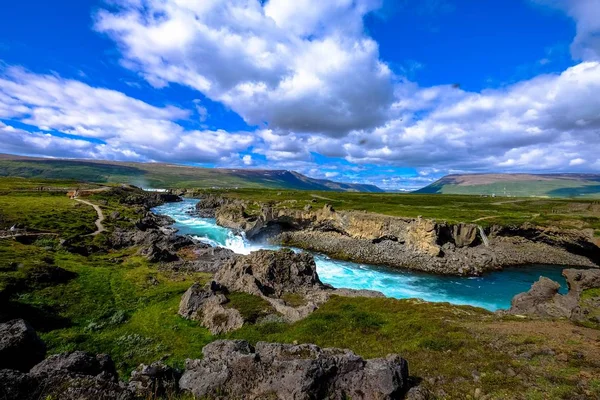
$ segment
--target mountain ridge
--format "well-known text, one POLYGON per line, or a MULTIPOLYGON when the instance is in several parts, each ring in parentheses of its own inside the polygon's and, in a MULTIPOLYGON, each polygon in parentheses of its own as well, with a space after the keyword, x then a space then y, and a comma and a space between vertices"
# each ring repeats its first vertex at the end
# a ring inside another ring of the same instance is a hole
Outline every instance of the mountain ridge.
POLYGON ((147 163, 118 161, 30 157, 0 153, 0 176, 13 176, 27 178, 69 179, 101 183, 131 183, 141 187, 154 188, 212 187, 217 188, 240 187, 274 189, 373 192, 384 192, 380 188, 374 185, 337 182, 329 180, 312 178, 294 171, 282 170, 227 168, 208 168, 166 163, 147 163))
POLYGON ((600 174, 584 173, 546 173, 542 174, 520 173, 483 173, 481 174, 455 174, 447 175, 427 186, 414 192, 422 194, 459 194, 503 196, 516 197, 600 197, 600 174))

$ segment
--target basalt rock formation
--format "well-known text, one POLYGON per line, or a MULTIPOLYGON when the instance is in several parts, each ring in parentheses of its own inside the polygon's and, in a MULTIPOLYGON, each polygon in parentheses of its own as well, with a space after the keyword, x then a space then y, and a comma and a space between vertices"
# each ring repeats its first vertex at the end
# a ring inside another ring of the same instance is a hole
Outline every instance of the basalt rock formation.
POLYGON ((245 320, 238 310, 227 306, 229 300, 227 296, 231 292, 244 292, 260 297, 269 303, 280 319, 289 322, 294 322, 304 318, 314 311, 332 295, 351 297, 383 297, 382 293, 365 290, 336 289, 321 282, 318 276, 313 256, 307 253, 297 254, 287 248, 279 251, 261 250, 246 256, 238 256, 223 264, 216 274, 213 281, 204 287, 195 284, 184 294, 180 303, 179 314, 185 318, 199 321, 214 334, 228 332, 240 328, 244 323, 253 322, 245 320), (291 293, 298 304, 291 304, 286 300, 291 293))
POLYGON ((567 269, 563 271, 563 275, 567 280, 569 291, 564 295, 559 294, 560 284, 547 278, 543 277, 533 284, 532 288, 527 292, 516 295, 512 300, 511 307, 506 313, 512 314, 527 315, 542 317, 567 318, 579 322, 589 322, 595 324, 600 324, 600 270, 585 270, 567 269))
POLYGON ((46 351, 46 346, 37 335, 33 328, 25 321, 21 319, 17 319, 0 324, 0 369, 5 368, 22 371, 27 371, 44 358, 46 351))
POLYGON ((216 341, 204 347, 202 360, 187 360, 186 369, 179 383, 181 388, 198 397, 217 397, 221 399, 323 399, 340 400, 345 399, 382 400, 399 398, 408 387, 408 363, 398 355, 391 355, 386 358, 366 360, 347 350, 335 349, 322 349, 314 345, 307 344, 301 345, 276 344, 260 342, 253 348, 247 341, 216 341))
POLYGON ((356 211, 336 211, 330 205, 314 211, 311 206, 300 209, 247 202, 225 198, 220 201, 214 196, 201 207, 215 206, 214 213, 218 224, 245 234, 248 239, 264 240, 323 253, 335 258, 450 275, 477 275, 504 267, 538 263, 592 267, 600 265, 600 247, 585 233, 574 230, 563 230, 525 225, 518 227, 506 227, 494 226, 485 230, 474 224, 449 224, 421 218, 403 218, 356 211))
POLYGON ((181 300, 179 310, 179 314, 185 318, 201 322, 203 326, 207 327, 213 335, 229 332, 241 328, 245 322, 240 312, 233 308, 225 307, 229 300, 226 296, 227 289, 216 282, 213 281, 205 287, 195 284, 186 291, 181 300))
POLYGON ((83 352, 77 351, 52 356, 35 366, 27 373, 8 369, 0 370, 0 398, 13 400, 32 400, 52 398, 70 400, 93 400, 97 399, 116 400, 128 400, 134 398, 134 394, 123 385, 118 382, 118 377, 111 359, 105 355, 96 356, 83 352))

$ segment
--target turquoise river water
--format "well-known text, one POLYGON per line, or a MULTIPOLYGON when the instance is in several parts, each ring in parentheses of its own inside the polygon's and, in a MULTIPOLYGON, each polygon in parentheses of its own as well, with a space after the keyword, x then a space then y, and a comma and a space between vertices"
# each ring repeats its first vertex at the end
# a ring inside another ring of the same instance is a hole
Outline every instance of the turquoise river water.
MULTIPOLYGON (((498 272, 493 272, 480 277, 447 277, 361 264, 331 259, 321 254, 314 254, 318 274, 321 280, 336 287, 377 290, 389 297, 402 299, 407 298, 418 298, 433 302, 449 302, 455 304, 481 307, 493 311, 510 307, 510 301, 514 295, 529 290, 530 286, 542 275, 561 283, 561 292, 566 292, 566 281, 561 275, 562 267, 535 265, 516 268, 508 268, 498 272)), ((210 245, 229 248, 237 253, 246 254, 259 249, 277 249, 278 246, 249 242, 243 236, 234 234, 231 230, 218 226, 214 219, 197 218, 189 214, 198 200, 186 199, 177 203, 170 203, 154 208, 153 212, 169 216, 176 221, 173 227, 179 230, 179 234, 186 234, 210 245)))

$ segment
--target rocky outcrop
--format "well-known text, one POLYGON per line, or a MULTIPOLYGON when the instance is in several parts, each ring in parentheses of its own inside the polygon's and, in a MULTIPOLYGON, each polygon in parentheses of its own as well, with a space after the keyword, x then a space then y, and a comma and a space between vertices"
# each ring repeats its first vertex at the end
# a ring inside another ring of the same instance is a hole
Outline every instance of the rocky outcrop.
POLYGON ((241 328, 245 322, 240 312, 233 308, 225 307, 229 300, 226 296, 227 289, 216 282, 213 281, 204 287, 197 284, 192 285, 183 296, 179 308, 179 314, 185 318, 201 322, 214 335, 229 332, 241 328))
POLYGON ((176 252, 185 246, 193 246, 197 243, 189 237, 177 235, 175 229, 166 227, 175 221, 168 217, 160 216, 148 212, 135 223, 135 229, 131 230, 115 229, 110 236, 111 247, 116 249, 135 246, 140 248, 139 253, 147 258, 152 262, 170 262, 180 260, 176 252))
POLYGON ((21 319, 16 319, 0 324, 0 369, 10 369, 22 371, 27 371, 44 358, 46 351, 46 346, 37 335, 33 328, 25 321, 21 319))
POLYGON ((34 367, 30 372, 26 373, 10 370, 0 370, 0 398, 26 400, 45 398, 52 398, 70 400, 94 400, 98 399, 113 400, 126 400, 133 399, 133 394, 123 385, 119 384, 117 375, 111 359, 105 355, 96 356, 83 352, 77 352, 60 354, 50 357, 34 367))
POLYGON ((176 270, 199 272, 215 273, 225 264, 232 259, 236 258, 236 254, 231 250, 219 247, 212 247, 201 243, 197 243, 192 250, 193 254, 189 259, 175 264, 171 264, 169 268, 176 270))
POLYGON ((231 291, 239 291, 261 296, 280 297, 285 293, 307 293, 312 291, 324 289, 326 287, 319 281, 313 256, 307 253, 301 253, 297 254, 287 248, 279 251, 260 250, 252 253, 248 256, 236 258, 225 264, 215 275, 215 280, 226 287, 231 291))
POLYGON ((563 275, 567 280, 569 291, 564 295, 559 294, 560 284, 544 277, 537 281, 528 292, 522 293, 514 297, 511 303, 511 308, 505 313, 523 315, 529 315, 541 317, 568 318, 575 321, 585 321, 600 324, 600 292, 592 290, 600 290, 600 270, 583 270, 567 269, 563 271, 563 275))
POLYGON ((276 344, 260 342, 254 347, 243 341, 216 341, 204 347, 202 360, 187 360, 186 369, 179 383, 181 388, 198 397, 218 397, 222 399, 266 399, 358 399, 371 400, 397 399, 407 389, 408 365, 406 361, 397 355, 391 355, 386 358, 366 360, 347 350, 333 349, 323 349, 311 344, 298 345, 276 344))
POLYGON ((145 399, 154 398, 170 398, 179 392, 178 382, 181 377, 182 373, 175 369, 170 367, 159 361, 148 365, 142 364, 135 369, 132 373, 128 385, 129 390, 137 396, 145 399))
POLYGON ((246 323, 255 321, 246 321, 237 309, 228 306, 229 300, 227 296, 231 292, 242 292, 257 296, 268 302, 277 315, 271 316, 289 322, 294 322, 304 318, 314 311, 332 295, 351 297, 385 297, 382 293, 365 290, 337 289, 322 283, 318 276, 313 256, 307 253, 295 253, 287 248, 277 251, 261 250, 246 256, 238 256, 225 263, 214 276, 215 280, 203 287, 195 283, 183 296, 180 303, 179 314, 185 318, 199 321, 214 334, 223 333, 238 329, 246 323), (288 295, 293 295, 294 301, 291 305, 288 295))
POLYGON ((474 224, 449 224, 421 218, 402 218, 356 211, 336 211, 330 206, 315 210, 310 207, 290 209, 284 203, 274 206, 224 198, 219 201, 213 197, 208 205, 217 207, 213 210, 218 224, 244 233, 248 239, 261 240, 268 239, 274 243, 287 245, 324 253, 335 258, 450 275, 480 275, 485 272, 505 267, 539 263, 591 267, 600 265, 600 249, 590 237, 582 232, 524 225, 520 227, 494 227, 483 229, 474 224))
POLYGON ((218 195, 208 194, 203 194, 195 207, 194 215, 195 215, 201 218, 215 218, 216 213, 216 209, 220 208, 227 204, 231 203, 231 200, 218 195))

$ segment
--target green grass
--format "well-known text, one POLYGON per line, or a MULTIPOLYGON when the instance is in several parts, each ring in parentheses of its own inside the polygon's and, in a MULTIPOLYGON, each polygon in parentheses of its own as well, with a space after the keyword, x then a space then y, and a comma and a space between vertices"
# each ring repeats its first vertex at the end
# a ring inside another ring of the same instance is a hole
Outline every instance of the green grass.
POLYGON ((295 293, 285 293, 282 297, 281 295, 282 300, 284 300, 287 305, 293 307, 298 307, 303 306, 307 304, 306 299, 301 294, 295 293))
MULTIPOLYGON (((196 192, 197 197, 207 193, 218 193, 230 197, 246 200, 250 202, 268 203, 280 208, 302 209, 309 204, 315 209, 321 208, 326 204, 330 204, 337 210, 347 210, 362 211, 393 216, 415 218, 419 216, 449 223, 472 222, 485 226, 497 224, 502 225, 520 225, 527 222, 538 225, 580 229, 585 228, 600 230, 600 206, 597 201, 587 200, 547 199, 524 198, 514 199, 458 195, 402 194, 378 193, 353 193, 331 192, 239 189, 230 190, 201 190, 196 192)), ((260 207, 251 204, 247 212, 258 211, 260 207)))
POLYGON ((92 208, 69 199, 64 193, 41 192, 29 192, 23 193, 16 192, 8 194, 0 194, 0 229, 6 229, 18 222, 31 231, 37 231, 61 233, 64 238, 93 232, 95 228, 94 222, 97 217, 96 213, 92 208))
POLYGON ((600 298, 600 288, 597 288, 593 289, 588 289, 582 292, 581 298, 582 300, 586 300, 594 298, 600 298))
POLYGON ((254 323, 260 318, 270 314, 275 313, 275 311, 271 305, 265 300, 257 296, 240 292, 233 292, 226 295, 229 300, 226 306, 237 309, 245 320, 254 323))

